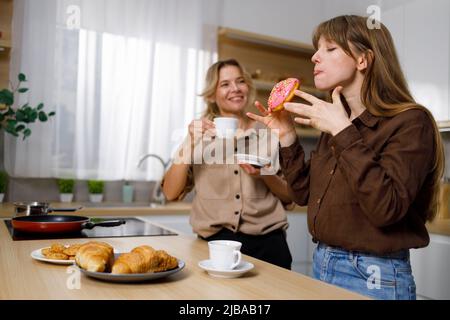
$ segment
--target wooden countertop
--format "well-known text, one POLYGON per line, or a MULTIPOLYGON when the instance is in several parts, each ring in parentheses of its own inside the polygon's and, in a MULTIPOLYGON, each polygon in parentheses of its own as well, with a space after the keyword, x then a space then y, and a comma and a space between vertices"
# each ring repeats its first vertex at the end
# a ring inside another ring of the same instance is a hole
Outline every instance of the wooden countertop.
MULTIPOLYGON (((190 213, 191 207, 191 203, 183 202, 170 202, 162 206, 159 205, 152 207, 147 203, 134 203, 129 206, 123 203, 119 203, 105 202, 97 205, 73 202, 75 203, 51 203, 52 207, 57 208, 69 208, 83 206, 83 208, 75 213, 68 212, 64 212, 64 214, 73 214, 89 216, 138 216, 165 215, 185 215, 190 213)), ((430 233, 438 234, 446 236, 450 236, 450 219, 436 218, 433 222, 427 224, 427 228, 430 233)), ((14 217, 14 207, 12 203, 0 203, 0 218, 14 217)), ((306 214, 306 207, 296 206, 293 211, 287 211, 293 213, 306 214)))
MULTIPOLYGON (((68 272, 72 267, 49 264, 34 260, 29 256, 33 250, 48 246, 57 241, 53 240, 23 241, 13 241, 2 221, 0 221, 0 299, 138 299, 168 299, 172 300, 187 299, 233 299, 237 300, 258 299, 288 300, 295 299, 365 299, 365 297, 302 275, 244 255, 245 260, 252 262, 256 267, 240 278, 232 279, 213 278, 197 266, 198 262, 208 258, 207 243, 194 237, 184 235, 172 236, 105 238, 100 240, 110 243, 117 251, 128 251, 138 245, 147 244, 157 249, 163 249, 187 263, 183 270, 169 277, 152 282, 136 284, 117 284, 99 281, 80 274, 80 289, 69 289, 67 285, 75 274, 68 272)), ((85 242, 87 239, 67 239, 59 241, 66 244, 85 242)))

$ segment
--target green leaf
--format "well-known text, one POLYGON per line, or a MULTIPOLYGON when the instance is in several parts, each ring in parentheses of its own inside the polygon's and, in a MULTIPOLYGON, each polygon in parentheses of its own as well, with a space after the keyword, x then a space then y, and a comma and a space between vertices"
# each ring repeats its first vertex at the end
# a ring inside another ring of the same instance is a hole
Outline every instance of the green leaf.
POLYGON ((13 105, 14 101, 14 97, 13 93, 9 90, 8 89, 4 89, 0 91, 0 103, 7 105, 13 105))
POLYGON ((19 109, 19 110, 16 111, 16 120, 19 121, 24 121, 26 119, 26 115, 23 111, 19 109))
POLYGON ((17 124, 17 120, 13 119, 8 119, 7 122, 7 126, 12 128, 16 128, 15 127, 17 124))
POLYGON ((23 82, 27 81, 26 78, 25 74, 21 73, 19 73, 18 78, 19 82, 23 82))
POLYGON ((4 130, 8 133, 9 133, 14 136, 17 137, 20 135, 12 129, 12 130, 8 128, 7 128, 4 130))
POLYGON ((49 113, 48 116, 50 117, 55 115, 55 111, 53 111, 49 113))
POLYGON ((7 116, 14 115, 14 110, 11 108, 9 108, 7 112, 4 114, 7 116))
POLYGON ((19 132, 24 129, 25 129, 25 125, 19 125, 15 127, 15 131, 18 132, 19 132))
POLYGON ((49 119, 48 118, 45 112, 41 111, 39 113, 39 119, 41 122, 45 122, 49 119))
POLYGON ((19 89, 18 90, 19 93, 24 93, 28 91, 28 88, 21 88, 19 89))
POLYGON ((11 120, 7 120, 7 124, 5 130, 7 132, 17 137, 18 135, 16 131, 15 127, 17 123, 17 121, 13 120, 9 119, 11 120))
POLYGON ((28 128, 24 130, 23 133, 23 140, 25 140, 25 138, 31 135, 31 129, 28 128))
POLYGON ((38 113, 37 111, 32 109, 30 112, 30 122, 35 122, 38 117, 38 113))
POLYGON ((45 104, 41 103, 37 106, 37 110, 41 110, 44 106, 44 105, 45 104))

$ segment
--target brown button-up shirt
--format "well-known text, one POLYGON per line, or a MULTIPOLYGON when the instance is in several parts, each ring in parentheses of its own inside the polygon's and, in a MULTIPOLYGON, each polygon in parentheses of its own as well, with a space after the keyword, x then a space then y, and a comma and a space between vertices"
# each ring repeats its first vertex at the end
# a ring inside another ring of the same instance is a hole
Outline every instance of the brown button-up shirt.
MULTIPOLYGON (((236 153, 256 154, 252 152, 261 146, 261 141, 266 142, 267 129, 256 123, 256 127, 241 133, 235 141, 233 148, 224 148, 225 164, 217 164, 197 163, 203 161, 196 161, 190 167, 188 173, 188 180, 184 190, 178 199, 180 200, 194 188, 196 193, 193 200, 190 221, 194 231, 202 237, 209 237, 224 228, 237 232, 253 235, 262 235, 278 229, 287 229, 288 225, 285 207, 289 209, 293 207, 282 203, 270 190, 262 179, 252 177, 245 172, 233 158, 236 153)), ((268 147, 264 156, 271 159, 271 168, 269 173, 281 175, 281 170, 279 164, 279 150, 278 135, 270 133, 271 137, 268 141, 272 148, 268 147)), ((224 142, 217 139, 203 142, 203 150, 214 147, 215 144, 224 142)))
POLYGON ((280 149, 280 164, 284 175, 288 182, 291 197, 298 205, 308 205, 308 228, 314 239, 328 245, 340 247, 347 250, 362 251, 378 254, 394 252, 403 249, 425 247, 429 242, 429 236, 425 227, 426 218, 429 207, 430 192, 426 185, 430 178, 430 173, 435 156, 433 124, 425 112, 418 110, 408 110, 390 118, 373 116, 366 110, 346 128, 334 137, 329 134, 322 133, 315 151, 312 151, 310 160, 306 161, 303 149, 298 140, 293 145, 280 149))

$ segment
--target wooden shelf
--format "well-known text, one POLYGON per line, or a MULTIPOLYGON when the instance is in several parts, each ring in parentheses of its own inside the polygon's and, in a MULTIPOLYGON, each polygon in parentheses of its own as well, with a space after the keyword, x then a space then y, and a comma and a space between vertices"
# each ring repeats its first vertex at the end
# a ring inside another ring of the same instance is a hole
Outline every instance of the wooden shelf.
POLYGON ((4 53, 5 52, 9 52, 9 51, 11 48, 11 42, 8 40, 0 40, 0 54, 4 53))
POLYGON ((9 71, 10 59, 12 32, 11 28, 13 12, 14 0, 0 0, 0 30, 2 34, 0 40, 0 88, 5 88, 9 87, 9 71))
POLYGON ((305 44, 284 39, 254 33, 235 29, 223 27, 219 27, 218 33, 220 37, 226 37, 231 39, 240 40, 251 43, 265 45, 278 48, 283 49, 306 53, 313 53, 315 49, 312 45, 305 44))
POLYGON ((296 126, 296 131, 297 135, 301 138, 319 138, 321 134, 321 132, 320 131, 313 128, 297 127, 296 126))
POLYGON ((11 41, 9 40, 0 39, 0 47, 5 48, 11 48, 11 41))
MULTIPOLYGON (((276 83, 274 82, 265 81, 261 80, 253 80, 254 85, 257 90, 268 91, 270 92, 276 83)), ((314 95, 320 98, 325 98, 327 93, 310 86, 300 85, 300 90, 314 95)))
POLYGON ((450 131, 450 121, 437 121, 438 127, 441 132, 445 132, 450 131))

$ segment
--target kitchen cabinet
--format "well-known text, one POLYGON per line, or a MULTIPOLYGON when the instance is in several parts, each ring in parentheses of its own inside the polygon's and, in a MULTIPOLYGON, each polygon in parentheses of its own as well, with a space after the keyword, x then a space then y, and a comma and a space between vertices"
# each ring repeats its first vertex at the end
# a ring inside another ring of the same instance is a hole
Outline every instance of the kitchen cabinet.
MULTIPOLYGON (((257 99, 267 105, 267 100, 272 89, 275 84, 280 81, 290 77, 294 77, 300 80, 302 90, 323 99, 327 99, 327 93, 317 90, 314 85, 313 71, 314 67, 311 58, 315 51, 314 47, 308 44, 283 39, 234 29, 221 27, 218 32, 218 55, 220 60, 233 58, 239 61, 251 75, 257 92, 257 99)), ((317 130, 298 126, 298 132, 303 137, 317 137, 321 134, 317 130)), ((259 113, 254 106, 250 111, 259 113)), ((299 98, 295 97, 293 101, 301 101, 299 98)))
POLYGON ((13 0, 0 0, 0 30, 1 34, 0 41, 0 89, 7 88, 9 85, 9 65, 10 61, 11 41, 11 28, 13 8, 13 0))
POLYGON ((411 254, 411 262, 413 273, 416 283, 416 288, 418 299, 450 299, 450 277, 448 271, 450 264, 450 237, 436 234, 430 234, 430 244, 425 248, 410 250, 411 254))
POLYGON ((448 18, 450 14, 450 3, 446 0, 437 0, 431 1, 415 0, 396 3, 392 2, 384 4, 381 18, 392 33, 402 67, 413 95, 418 102, 430 109, 442 129, 450 129, 450 112, 449 108, 450 100, 449 96, 450 88, 450 22, 448 18))
POLYGON ((312 259, 316 244, 312 242, 312 238, 308 230, 306 211, 304 214, 300 213, 289 213, 287 214, 289 225, 287 232, 287 240, 291 253, 293 261, 292 264, 292 270, 312 277, 312 259))
POLYGON ((160 225, 162 225, 177 232, 182 233, 187 235, 196 236, 196 235, 192 230, 192 228, 189 222, 189 214, 184 215, 163 215, 141 216, 140 218, 146 221, 160 225))

